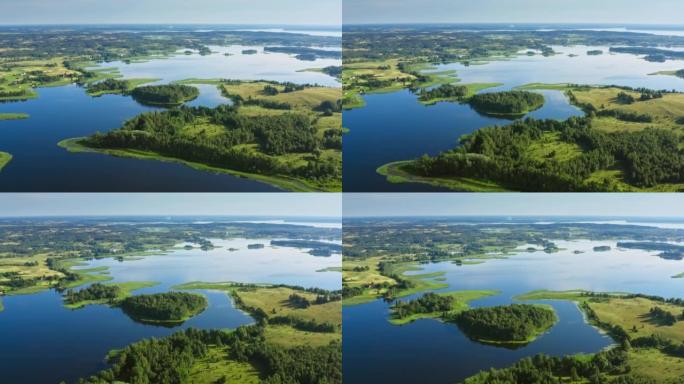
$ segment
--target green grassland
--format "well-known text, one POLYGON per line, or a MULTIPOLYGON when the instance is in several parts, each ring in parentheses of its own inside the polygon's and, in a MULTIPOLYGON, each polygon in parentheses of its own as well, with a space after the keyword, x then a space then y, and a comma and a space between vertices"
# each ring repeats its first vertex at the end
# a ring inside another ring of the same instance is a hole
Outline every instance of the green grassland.
POLYGON ((239 362, 235 360, 228 359, 230 352, 229 348, 222 346, 214 345, 210 345, 206 355, 193 364, 190 371, 186 383, 191 384, 222 383, 233 383, 256 384, 261 383, 261 372, 248 362, 239 362))
POLYGON ((453 299, 451 311, 445 312, 418 313, 403 318, 399 318, 391 315, 388 320, 391 323, 395 325, 404 325, 415 321, 419 319, 430 318, 441 318, 451 316, 466 310, 470 308, 469 303, 472 301, 499 294, 499 291, 491 290, 465 290, 459 291, 440 293, 438 295, 451 297, 453 299))
POLYGON ((505 192, 510 190, 505 187, 493 181, 462 177, 424 177, 410 173, 404 168, 411 163, 411 159, 406 161, 398 161, 385 164, 378 168, 376 172, 386 177, 388 182, 393 183, 419 183, 446 188, 456 191, 475 192, 505 192))
POLYGON ((65 303, 64 307, 71 309, 77 309, 82 308, 88 305, 101 304, 106 304, 113 305, 125 298, 131 296, 133 291, 158 285, 158 282, 148 281, 141 281, 139 282, 131 282, 111 283, 106 285, 116 286, 120 288, 118 296, 112 300, 107 299, 101 300, 87 300, 71 303, 65 303))
POLYGON ((9 153, 0 151, 0 171, 12 160, 13 156, 9 153))
POLYGON ((28 119, 29 115, 25 113, 0 113, 0 121, 5 120, 15 120, 28 119))
POLYGON ((267 318, 274 317, 291 317, 307 321, 313 321, 317 323, 326 323, 335 324, 337 332, 312 332, 301 330, 289 325, 281 324, 266 324, 265 329, 266 340, 270 343, 288 348, 302 345, 323 346, 335 341, 341 341, 342 317, 340 301, 333 301, 323 304, 313 304, 305 308, 293 307, 288 299, 294 293, 313 302, 316 298, 316 294, 290 287, 274 286, 267 284, 254 284, 246 285, 230 282, 216 283, 192 282, 172 287, 181 290, 196 290, 200 289, 224 291, 234 298, 237 306, 256 318, 264 314, 267 318))

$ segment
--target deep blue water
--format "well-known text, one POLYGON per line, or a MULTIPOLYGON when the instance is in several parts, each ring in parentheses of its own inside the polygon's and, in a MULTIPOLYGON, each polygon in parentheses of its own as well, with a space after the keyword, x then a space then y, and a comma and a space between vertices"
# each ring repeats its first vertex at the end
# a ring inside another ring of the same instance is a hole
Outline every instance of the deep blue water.
MULTIPOLYGON (((507 367, 524 357, 541 353, 558 356, 579 353, 593 353, 613 344, 612 340, 585 322, 581 313, 574 303, 561 301, 539 301, 553 306, 559 317, 559 322, 545 334, 526 346, 514 350, 472 342, 456 326, 431 319, 424 319, 402 326, 395 326, 388 322, 389 305, 379 300, 367 304, 343 307, 343 346, 345 383, 356 384, 390 382, 398 384, 422 382, 437 383, 455 383, 482 370, 507 367)), ((444 271, 444 281, 450 286, 440 291, 489 289, 500 291, 497 295, 474 301, 471 306, 490 306, 510 304, 515 296, 538 289, 561 290, 583 289, 600 292, 626 292, 650 294, 665 297, 682 297, 683 282, 670 276, 683 268, 684 262, 660 259, 655 252, 618 249, 615 241, 554 241, 563 250, 553 254, 520 252, 505 259, 492 259, 480 264, 459 266, 448 262, 421 265, 422 269, 408 274, 444 271), (613 248, 612 252, 594 252, 592 247, 607 244, 613 248), (574 254, 575 249, 585 253, 574 254)), ((403 301, 418 297, 423 293, 402 299, 403 301)))
MULTIPOLYGON (((421 184, 395 184, 387 182, 385 177, 376 172, 377 168, 389 162, 416 158, 424 154, 434 155, 457 146, 459 137, 486 126, 510 124, 511 120, 490 117, 479 114, 468 105, 450 102, 442 102, 428 107, 419 103, 416 96, 407 90, 384 94, 371 94, 364 96, 366 103, 365 107, 344 112, 344 126, 351 130, 343 137, 343 182, 345 191, 356 192, 401 192, 446 191, 447 189, 421 184)), ((567 100, 562 93, 555 91, 542 91, 546 98, 546 104, 540 109, 529 114, 529 117, 562 119, 583 114, 580 110, 568 104, 567 100)))
MULTIPOLYGON (((30 118, 23 120, 0 121, 0 150, 11 153, 14 159, 0 172, 0 191, 33 192, 151 192, 184 191, 191 192, 248 191, 261 192, 278 190, 270 185, 228 175, 195 170, 180 164, 148 160, 121 158, 93 153, 70 153, 56 144, 63 139, 89 135, 98 131, 103 132, 120 127, 124 121, 152 108, 141 105, 129 97, 117 95, 106 95, 95 98, 88 96, 83 89, 75 85, 38 89, 39 98, 23 102, 0 104, 0 112, 21 112, 30 114, 30 118)), ((217 91, 203 87, 201 96, 191 104, 215 106, 222 101, 217 96, 217 91)))

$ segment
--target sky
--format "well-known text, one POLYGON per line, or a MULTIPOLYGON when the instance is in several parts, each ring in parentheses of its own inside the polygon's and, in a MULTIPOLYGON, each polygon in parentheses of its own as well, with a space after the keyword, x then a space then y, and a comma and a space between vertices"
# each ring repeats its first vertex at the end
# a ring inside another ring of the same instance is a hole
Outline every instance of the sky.
POLYGON ((680 0, 495 0, 343 0, 343 19, 345 24, 402 23, 587 23, 664 24, 684 24, 684 1, 680 0))
POLYGON ((572 194, 560 193, 391 193, 389 194, 345 194, 343 198, 343 209, 344 217, 361 216, 578 216, 679 217, 684 218, 684 193, 648 193, 644 194, 628 193, 613 194, 609 193, 576 193, 572 194))
POLYGON ((30 193, 14 194, 0 194, 0 216, 8 217, 49 216, 112 216, 151 215, 174 216, 187 215, 210 216, 264 216, 275 217, 294 216, 341 217, 341 195, 337 193, 174 193, 92 193, 88 194, 70 193, 52 193, 48 194, 30 193))
POLYGON ((312 25, 341 25, 341 0, 0 0, 0 24, 171 24, 175 23, 246 24, 312 25))

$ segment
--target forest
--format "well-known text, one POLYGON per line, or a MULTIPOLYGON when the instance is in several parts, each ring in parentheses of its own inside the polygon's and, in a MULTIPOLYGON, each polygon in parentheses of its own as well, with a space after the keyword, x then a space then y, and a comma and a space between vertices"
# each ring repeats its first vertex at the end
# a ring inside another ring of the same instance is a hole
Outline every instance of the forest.
POLYGON ((485 307, 470 309, 459 313, 447 319, 456 323, 463 332, 472 339, 506 343, 521 342, 528 342, 539 333, 549 329, 557 320, 557 316, 552 308, 544 306, 524 304, 514 304, 506 306, 485 307))
POLYGON ((168 293, 144 294, 127 297, 120 302, 121 309, 133 319, 146 322, 179 322, 196 315, 204 310, 208 305, 207 299, 202 295, 192 293, 178 292, 166 292, 168 293))
POLYGON ((187 101, 193 100, 199 96, 199 90, 195 87, 179 84, 170 84, 166 85, 142 86, 134 88, 131 92, 132 97, 137 101, 143 104, 167 106, 175 106, 180 105, 187 101))
POLYGON ((87 287, 79 290, 68 289, 64 295, 66 303, 71 304, 83 301, 94 300, 114 300, 119 296, 120 288, 114 285, 106 285, 99 283, 94 283, 87 287))
POLYGON ((543 95, 537 93, 525 91, 508 91, 504 92, 494 92, 480 93, 472 96, 469 100, 469 104, 479 113, 492 115, 519 116, 542 107, 545 101, 543 95))
POLYGON ((607 179, 600 183, 586 182, 590 175, 597 171, 617 166, 623 170, 625 181, 637 187, 649 188, 662 183, 674 183, 684 181, 684 163, 679 145, 679 137, 671 131, 656 129, 647 129, 631 132, 627 131, 603 132, 591 128, 591 118, 573 117, 565 121, 525 119, 516 121, 509 125, 483 128, 461 138, 461 146, 433 157, 424 156, 410 163, 405 169, 418 175, 429 177, 467 177, 496 181, 512 189, 522 191, 612 191, 618 187, 607 179), (558 161, 553 158, 540 159, 529 156, 529 147, 548 133, 558 134, 561 142, 577 145, 583 149, 577 156, 565 161, 558 161))
POLYGON ((468 93, 468 88, 464 86, 449 84, 444 84, 437 87, 430 89, 424 89, 420 91, 419 96, 419 100, 423 101, 427 101, 435 99, 444 99, 455 98, 457 99, 465 97, 468 93))
POLYGON ((452 309, 453 297, 440 295, 430 292, 429 292, 418 298, 407 302, 398 300, 392 307, 393 315, 398 318, 402 319, 415 314, 439 312, 447 312, 452 309))
POLYGON ((209 350, 218 346, 228 349, 224 359, 246 363, 258 368, 263 377, 261 382, 265 384, 282 384, 289 383, 312 384, 342 384, 342 352, 339 343, 321 347, 300 346, 292 348, 284 348, 265 342, 263 326, 245 326, 230 332, 215 330, 199 330, 191 328, 174 334, 165 338, 144 340, 130 345, 115 354, 111 360, 112 366, 89 378, 82 379, 81 384, 103 384, 117 381, 131 383, 182 384, 188 382, 190 369, 208 354, 209 350))

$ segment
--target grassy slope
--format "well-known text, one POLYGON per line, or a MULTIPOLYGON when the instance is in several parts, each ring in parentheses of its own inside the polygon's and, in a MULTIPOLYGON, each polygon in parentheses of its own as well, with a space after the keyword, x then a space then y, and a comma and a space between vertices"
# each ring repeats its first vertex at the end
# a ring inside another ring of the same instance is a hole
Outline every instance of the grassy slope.
POLYGON ((13 156, 10 154, 9 153, 0 151, 0 171, 11 161, 13 156))
MULTIPOLYGON (((439 295, 453 297, 453 302, 452 307, 448 314, 453 315, 469 309, 469 302, 486 297, 495 295, 499 293, 499 291, 491 290, 464 290, 462 291, 458 291, 439 293, 439 295)), ((395 325, 402 325, 410 323, 419 319, 428 318, 441 318, 444 312, 432 312, 430 313, 419 313, 403 318, 397 318, 391 315, 388 321, 395 325)))
POLYGON ((412 174, 407 171, 402 167, 412 162, 410 160, 387 163, 376 169, 376 172, 386 177, 390 183, 421 183, 439 187, 447 188, 455 191, 476 192, 504 192, 509 190, 506 187, 492 181, 462 177, 424 177, 412 174))
MULTIPOLYGON (((142 281, 138 282, 127 282, 106 284, 109 285, 116 286, 120 288, 120 292, 118 296, 111 302, 117 302, 127 297, 131 296, 133 291, 138 290, 144 288, 155 286, 159 284, 158 282, 148 281, 142 281)), ((64 307, 72 309, 77 309, 82 308, 88 305, 97 304, 107 304, 111 301, 106 299, 104 300, 86 300, 73 303, 65 303, 64 307)))

